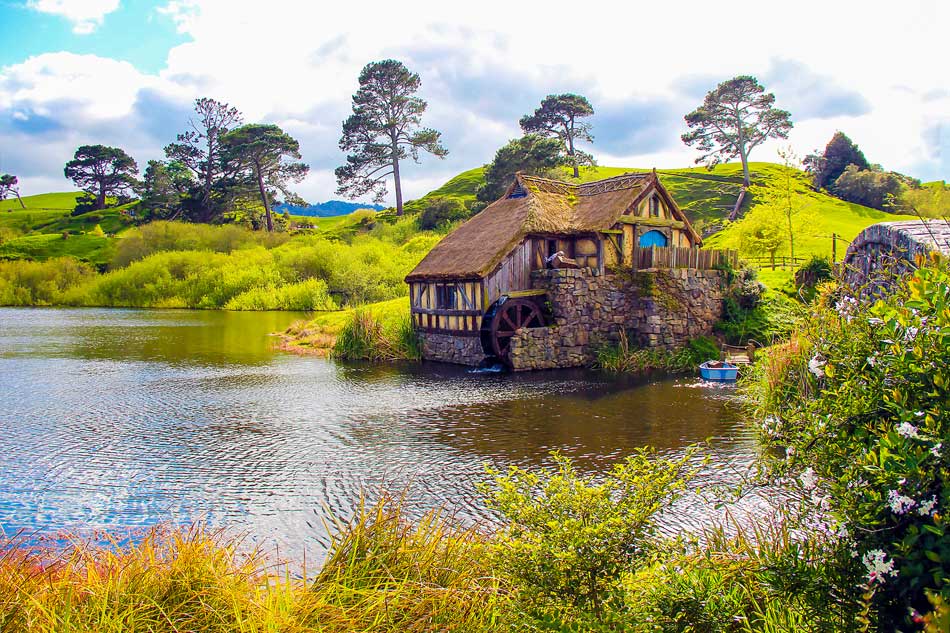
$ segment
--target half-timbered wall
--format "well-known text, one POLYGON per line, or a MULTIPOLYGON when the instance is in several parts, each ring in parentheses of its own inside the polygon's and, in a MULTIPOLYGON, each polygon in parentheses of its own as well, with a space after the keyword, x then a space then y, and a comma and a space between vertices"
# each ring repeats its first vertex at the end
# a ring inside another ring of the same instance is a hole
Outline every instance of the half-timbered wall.
POLYGON ((412 319, 415 327, 427 331, 476 336, 481 325, 481 317, 486 307, 483 301, 483 287, 481 281, 440 281, 438 282, 414 282, 410 284, 410 298, 412 319))

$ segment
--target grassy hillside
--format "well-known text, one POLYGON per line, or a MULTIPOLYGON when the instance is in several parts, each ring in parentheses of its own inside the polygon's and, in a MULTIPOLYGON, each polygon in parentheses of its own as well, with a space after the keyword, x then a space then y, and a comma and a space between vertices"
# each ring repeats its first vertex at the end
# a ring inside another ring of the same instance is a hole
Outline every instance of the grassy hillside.
MULTIPOLYGON (((724 164, 709 170, 703 167, 668 169, 657 169, 660 179, 692 222, 697 225, 710 227, 720 224, 731 211, 740 193, 743 179, 740 164, 724 164)), ((436 197, 444 197, 456 199, 464 203, 474 202, 477 189, 483 182, 485 167, 479 167, 462 173, 452 178, 441 187, 416 200, 406 203, 407 213, 418 212, 425 208, 426 202, 436 197)), ((763 162, 752 162, 750 166, 753 185, 769 187, 777 186, 785 168, 781 165, 763 162)), ((650 171, 646 168, 597 166, 583 169, 577 182, 587 182, 617 176, 625 173, 650 171)), ((842 202, 826 194, 815 194, 818 205, 835 214, 842 202)), ((881 213, 855 205, 849 205, 870 212, 866 225, 878 221, 881 213)), ((746 211, 756 204, 755 195, 748 194, 743 204, 742 211, 746 211)), ((574 181, 566 168, 558 177, 566 181, 574 181)), ((847 219, 846 224, 853 223, 847 219)))
POLYGON ((477 189, 484 181, 485 167, 479 167, 464 172, 454 177, 437 189, 430 192, 421 198, 407 202, 404 206, 405 213, 412 213, 421 212, 429 201, 435 198, 447 198, 457 200, 465 206, 475 202, 477 189))
POLYGON ((70 235, 65 239, 61 233, 27 235, 0 243, 0 259, 18 259, 43 260, 65 256, 71 256, 81 260, 95 264, 104 264, 110 261, 115 249, 115 239, 87 234, 70 235))

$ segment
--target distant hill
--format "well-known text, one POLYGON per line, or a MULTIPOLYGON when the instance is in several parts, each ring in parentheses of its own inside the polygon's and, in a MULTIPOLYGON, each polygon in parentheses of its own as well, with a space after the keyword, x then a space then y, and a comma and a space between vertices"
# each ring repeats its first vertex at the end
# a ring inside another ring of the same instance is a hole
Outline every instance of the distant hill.
POLYGON ((286 209, 292 215, 318 217, 332 217, 350 214, 354 211, 360 209, 371 209, 377 211, 387 208, 382 205, 378 205, 362 203, 355 203, 337 200, 332 200, 326 202, 302 207, 285 204, 276 205, 275 209, 282 214, 286 209))

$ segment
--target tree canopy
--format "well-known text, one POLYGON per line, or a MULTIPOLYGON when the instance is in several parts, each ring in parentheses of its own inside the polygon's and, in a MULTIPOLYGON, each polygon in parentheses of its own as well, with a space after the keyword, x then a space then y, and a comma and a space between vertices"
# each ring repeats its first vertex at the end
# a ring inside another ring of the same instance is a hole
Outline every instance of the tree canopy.
POLYGON ((176 219, 183 210, 182 203, 183 197, 187 195, 193 181, 187 167, 179 161, 171 161, 149 160, 144 175, 142 190, 142 205, 148 213, 152 219, 176 219))
POLYGON ((209 98, 200 98, 195 100, 195 110, 196 118, 189 119, 191 129, 177 135, 177 142, 167 145, 164 150, 167 158, 186 166, 194 175, 197 182, 194 194, 197 220, 208 222, 221 212, 220 204, 215 199, 215 191, 224 170, 224 166, 221 157, 221 139, 231 128, 242 123, 243 117, 236 108, 209 98))
POLYGON ((267 231, 274 231, 271 203, 271 198, 277 190, 287 198, 299 199, 290 189, 290 183, 300 182, 310 170, 307 165, 296 160, 301 158, 298 141, 274 124, 248 124, 231 131, 221 137, 221 148, 223 161, 238 181, 256 184, 265 215, 267 231))
POLYGON ((902 191, 902 183, 900 177, 896 174, 878 169, 861 169, 855 164, 849 164, 836 179, 833 186, 833 193, 838 197, 844 200, 880 210, 890 211, 897 203, 902 191))
POLYGON ((702 105, 684 117, 690 131, 682 135, 682 141, 689 146, 695 145, 702 153, 695 163, 704 163, 709 167, 740 157, 743 168, 744 184, 748 187, 751 183, 748 165, 749 154, 754 148, 770 138, 786 139, 793 125, 790 113, 774 107, 775 95, 766 92, 753 76, 738 76, 722 83, 707 94, 702 105))
POLYGON ((841 131, 837 131, 827 145, 823 153, 819 154, 817 150, 806 157, 804 162, 807 172, 813 176, 813 183, 816 189, 831 188, 839 177, 850 164, 856 165, 859 171, 869 169, 869 164, 863 153, 853 141, 841 131))
POLYGON ((20 197, 18 183, 18 179, 15 175, 3 173, 5 174, 0 174, 0 200, 4 200, 12 194, 16 196, 22 208, 26 209, 25 205, 20 197))
POLYGON ((353 199, 371 193, 376 203, 381 202, 387 193, 386 179, 392 175, 395 189, 397 215, 403 215, 403 202, 400 174, 400 162, 410 157, 418 163, 420 150, 428 152, 442 159, 449 153, 440 143, 441 132, 421 126, 421 118, 428 104, 416 94, 421 85, 421 78, 398 61, 390 59, 366 64, 359 76, 359 89, 352 99, 352 114, 343 122, 343 133, 339 143, 340 149, 347 153, 346 164, 335 169, 338 186, 337 193, 353 199))
POLYGON ((76 151, 73 160, 66 163, 64 170, 65 177, 71 180, 81 189, 95 198, 94 210, 105 209, 107 196, 131 195, 137 183, 138 168, 136 163, 126 152, 119 148, 100 145, 82 145, 76 151))
POLYGON ((555 138, 547 138, 538 134, 528 134, 521 138, 512 140, 496 152, 493 162, 489 164, 485 172, 485 183, 477 190, 477 198, 482 207, 500 198, 513 179, 516 172, 520 171, 534 175, 545 175, 568 163, 562 151, 562 142, 555 138))
POLYGON ((592 142, 591 123, 578 120, 595 114, 593 108, 585 96, 569 94, 547 95, 533 114, 520 118, 520 125, 525 134, 538 134, 559 139, 567 156, 567 161, 573 168, 573 174, 575 178, 579 177, 579 165, 594 165, 593 156, 577 149, 575 144, 578 140, 592 142))

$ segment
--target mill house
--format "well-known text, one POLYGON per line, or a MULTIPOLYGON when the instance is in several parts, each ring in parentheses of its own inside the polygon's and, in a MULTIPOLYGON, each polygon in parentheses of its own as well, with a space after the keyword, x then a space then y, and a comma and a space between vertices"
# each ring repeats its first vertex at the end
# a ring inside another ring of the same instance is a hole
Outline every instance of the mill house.
MULTIPOLYGON (((551 280, 563 290, 563 279, 573 279, 584 288, 571 290, 575 305, 590 302, 596 322, 586 329, 599 331, 602 319, 610 319, 608 330, 615 332, 634 323, 635 315, 610 312, 610 304, 619 309, 616 296, 605 305, 596 294, 608 293, 610 285, 624 284, 619 277, 609 283, 610 273, 640 271, 660 269, 710 270, 732 254, 721 251, 699 250, 702 240, 654 172, 632 173, 579 185, 518 173, 504 195, 443 239, 406 278, 410 291, 412 321, 423 342, 423 355, 426 359, 476 365, 487 359, 512 364, 513 340, 520 331, 571 325, 568 315, 558 313, 559 298, 552 295, 551 280)), ((588 352, 570 353, 571 361, 552 360, 551 366, 578 364, 575 357, 584 357, 588 352)), ((584 312, 584 306, 572 305, 571 310, 584 312)), ((624 301, 626 313, 632 309, 629 301, 624 301)))

